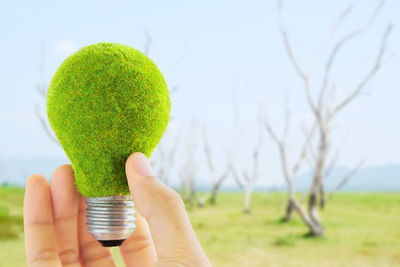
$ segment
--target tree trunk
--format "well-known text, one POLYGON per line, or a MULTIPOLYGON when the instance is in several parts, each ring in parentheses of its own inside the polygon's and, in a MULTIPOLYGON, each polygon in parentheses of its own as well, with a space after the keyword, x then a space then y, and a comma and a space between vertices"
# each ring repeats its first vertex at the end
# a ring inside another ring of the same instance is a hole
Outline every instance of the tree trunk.
POLYGON ((196 192, 195 182, 193 178, 190 178, 188 184, 188 199, 189 209, 192 210, 193 210, 197 201, 197 197, 196 192))
POLYGON ((309 224, 311 234, 314 236, 324 236, 324 231, 323 226, 319 216, 318 203, 318 198, 319 192, 323 184, 323 177, 326 160, 327 155, 329 147, 329 143, 327 138, 329 135, 329 131, 320 124, 321 134, 317 158, 317 162, 313 178, 311 190, 308 201, 308 214, 310 219, 312 223, 311 226, 309 224))
POLYGON ((308 208, 308 212, 311 223, 311 224, 308 225, 310 230, 310 233, 314 236, 324 236, 324 229, 321 221, 319 217, 318 207, 318 203, 317 199, 318 195, 316 190, 312 190, 309 197, 308 208))
POLYGON ((290 198, 287 203, 286 208, 285 214, 283 218, 282 219, 283 222, 288 222, 292 220, 292 216, 294 208, 293 200, 294 201, 292 198, 290 198))
POLYGON ((323 182, 321 182, 319 188, 319 207, 322 211, 325 208, 326 200, 324 188, 323 182))
POLYGON ((253 188, 252 185, 250 185, 246 188, 245 192, 244 207, 243 212, 246 214, 250 214, 251 212, 250 203, 251 205, 251 197, 253 188))
POLYGON ((220 183, 216 183, 216 185, 215 183, 212 189, 210 200, 210 204, 215 205, 217 200, 217 195, 219 191, 220 185, 221 185, 220 183))
POLYGON ((294 199, 293 198, 291 202, 292 204, 292 208, 297 211, 297 212, 301 219, 305 222, 309 229, 311 235, 314 236, 322 236, 324 235, 324 231, 322 225, 315 224, 309 215, 306 214, 306 213, 298 202, 294 199))
POLYGON ((286 179, 288 183, 288 194, 289 198, 286 206, 285 215, 282 219, 283 222, 287 222, 291 221, 292 217, 293 210, 295 209, 296 201, 294 195, 294 187, 293 180, 287 173, 286 175, 286 179))
POLYGON ((210 197, 209 193, 208 195, 207 193, 206 195, 200 198, 198 198, 197 205, 200 209, 201 208, 205 207, 205 205, 207 201, 210 197))

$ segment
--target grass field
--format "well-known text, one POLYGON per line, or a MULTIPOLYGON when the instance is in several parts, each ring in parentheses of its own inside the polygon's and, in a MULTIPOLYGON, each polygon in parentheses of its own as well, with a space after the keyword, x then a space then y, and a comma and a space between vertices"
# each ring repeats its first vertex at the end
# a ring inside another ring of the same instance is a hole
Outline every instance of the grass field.
MULTIPOLYGON (((280 193, 255 193, 253 200, 253 213, 249 215, 241 214, 242 197, 241 193, 224 193, 220 195, 218 206, 212 207, 207 207, 189 212, 195 230, 206 252, 214 266, 400 266, 400 193, 344 193, 336 195, 331 201, 322 215, 326 229, 326 237, 317 239, 305 237, 306 229, 302 222, 296 217, 292 222, 286 224, 280 223, 279 219, 285 202, 285 195, 280 193)), ((23 189, 15 188, 0 188, 0 266, 25 266, 22 220, 23 189)), ((113 250, 118 266, 124 266, 121 262, 118 250, 113 250)))

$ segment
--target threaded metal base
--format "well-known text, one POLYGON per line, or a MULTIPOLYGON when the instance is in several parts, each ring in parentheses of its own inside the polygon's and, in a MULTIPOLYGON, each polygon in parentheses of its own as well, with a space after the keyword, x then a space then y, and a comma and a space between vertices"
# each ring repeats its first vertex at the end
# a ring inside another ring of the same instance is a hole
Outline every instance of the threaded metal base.
POLYGON ((132 234, 136 227, 135 222, 135 214, 134 203, 131 196, 111 196, 107 197, 102 197, 86 198, 87 210, 87 224, 89 233, 97 240, 101 243, 108 244, 109 247, 112 244, 119 245, 132 234), (115 241, 121 241, 119 242, 113 242, 115 241))

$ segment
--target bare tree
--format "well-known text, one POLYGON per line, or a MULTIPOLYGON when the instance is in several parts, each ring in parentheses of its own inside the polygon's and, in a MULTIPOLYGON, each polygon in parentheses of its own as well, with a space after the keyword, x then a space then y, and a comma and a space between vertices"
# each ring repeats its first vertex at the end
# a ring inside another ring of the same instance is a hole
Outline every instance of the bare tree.
POLYGON ((210 173, 212 184, 212 188, 210 193, 205 195, 203 198, 199 199, 198 205, 202 208, 208 200, 212 205, 215 205, 217 200, 217 196, 222 184, 227 178, 230 172, 229 165, 221 171, 217 170, 214 164, 213 150, 210 143, 210 139, 208 135, 205 126, 203 129, 203 144, 207 165, 210 173))
POLYGON ((308 215, 313 225, 317 225, 320 230, 316 232, 310 229, 313 234, 319 236, 324 235, 323 226, 318 210, 318 199, 323 191, 324 179, 324 174, 326 170, 331 143, 332 123, 336 115, 362 94, 363 90, 368 82, 374 77, 380 68, 386 51, 386 43, 393 27, 392 23, 388 25, 383 35, 377 57, 372 67, 353 89, 351 89, 349 94, 338 102, 336 98, 339 82, 331 77, 333 64, 340 50, 350 41, 364 32, 369 28, 384 4, 384 0, 379 3, 368 20, 363 26, 352 31, 346 35, 334 44, 323 69, 322 83, 318 91, 318 96, 314 99, 311 86, 313 79, 313 72, 320 60, 322 55, 330 45, 339 26, 351 12, 352 6, 348 5, 341 14, 332 28, 324 45, 316 55, 312 61, 310 69, 306 72, 301 67, 294 53, 290 42, 288 36, 287 30, 284 28, 282 16, 282 0, 279 0, 278 4, 279 22, 280 31, 283 38, 285 49, 297 73, 303 82, 307 101, 315 117, 318 135, 317 148, 313 149, 310 144, 310 149, 315 156, 313 163, 313 176, 308 201, 308 215))
MULTIPOLYGON (((288 146, 287 141, 290 128, 290 118, 291 114, 289 109, 288 96, 286 96, 285 101, 285 123, 283 132, 282 137, 278 137, 278 136, 272 128, 269 121, 265 115, 264 124, 265 128, 272 139, 277 145, 279 150, 282 172, 287 185, 288 191, 288 199, 284 215, 282 221, 290 221, 292 218, 292 214, 295 209, 299 212, 301 216, 306 222, 310 220, 301 207, 300 203, 296 199, 295 192, 296 192, 294 183, 297 175, 307 154, 308 147, 312 140, 316 127, 314 123, 310 131, 306 135, 304 143, 297 158, 295 162, 291 167, 288 152, 288 146)), ((311 230, 316 232, 320 229, 316 226, 311 223, 310 226, 311 230)))
POLYGON ((185 142, 182 147, 183 157, 181 162, 179 171, 179 175, 181 182, 181 194, 184 201, 188 204, 190 209, 193 209, 197 199, 196 181, 198 168, 196 159, 195 158, 197 147, 196 136, 197 128, 196 123, 197 122, 193 121, 190 126, 185 142))
MULTIPOLYGON (((42 43, 40 53, 39 66, 38 70, 39 80, 35 86, 36 90, 42 99, 45 104, 46 100, 46 99, 48 83, 45 79, 45 70, 46 54, 45 47, 42 43)), ((38 119, 43 130, 48 138, 54 143, 60 146, 59 142, 53 133, 53 132, 48 124, 46 117, 42 112, 39 104, 35 104, 35 112, 38 119)))
POLYGON ((243 170, 242 174, 239 174, 235 165, 234 158, 234 153, 232 153, 229 164, 230 172, 232 173, 233 177, 240 188, 244 189, 244 197, 243 212, 248 214, 251 213, 251 198, 253 193, 254 187, 260 175, 259 172, 260 152, 263 138, 261 122, 261 116, 260 115, 257 121, 258 132, 258 136, 254 148, 252 152, 252 160, 253 164, 251 172, 249 174, 248 170, 243 170))
POLYGON ((174 165, 179 145, 180 136, 177 134, 174 141, 170 143, 168 138, 170 133, 167 129, 159 143, 150 160, 151 164, 153 167, 158 178, 166 184, 170 182, 171 171, 174 165))
MULTIPOLYGON (((178 132, 176 136, 170 144, 170 139, 171 135, 168 127, 167 129, 152 155, 151 159, 151 163, 153 166, 157 175, 164 183, 168 184, 172 169, 174 165, 177 152, 179 144, 180 136, 178 132)), ((149 31, 150 30, 145 30, 145 42, 143 50, 143 53, 149 56, 153 42, 153 39, 149 31)), ((185 42, 185 48, 180 56, 176 62, 172 66, 168 74, 170 74, 180 65, 184 58, 188 45, 188 40, 186 37, 185 42)), ((178 90, 180 85, 176 84, 171 86, 169 90, 171 98, 178 90)), ((173 120, 173 116, 170 119, 170 125, 173 120)))
POLYGON ((149 31, 149 30, 146 29, 144 32, 145 36, 145 43, 143 49, 143 53, 147 56, 149 56, 150 51, 153 40, 153 39, 149 31))

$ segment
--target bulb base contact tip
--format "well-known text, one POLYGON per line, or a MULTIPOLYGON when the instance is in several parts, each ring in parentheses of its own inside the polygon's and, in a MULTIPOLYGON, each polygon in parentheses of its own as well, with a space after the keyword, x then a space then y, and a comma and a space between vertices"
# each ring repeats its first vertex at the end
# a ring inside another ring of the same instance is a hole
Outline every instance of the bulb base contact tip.
POLYGON ((105 247, 110 247, 121 246, 122 244, 126 239, 123 239, 119 240, 98 240, 104 248, 105 247))
POLYGON ((86 198, 87 210, 87 224, 89 233, 105 247, 120 246, 134 231, 136 227, 135 222, 135 214, 134 203, 131 196, 110 196, 106 197, 96 197, 86 198))

